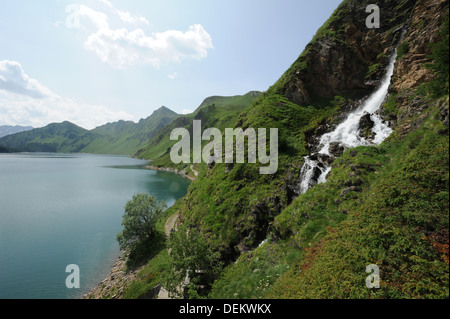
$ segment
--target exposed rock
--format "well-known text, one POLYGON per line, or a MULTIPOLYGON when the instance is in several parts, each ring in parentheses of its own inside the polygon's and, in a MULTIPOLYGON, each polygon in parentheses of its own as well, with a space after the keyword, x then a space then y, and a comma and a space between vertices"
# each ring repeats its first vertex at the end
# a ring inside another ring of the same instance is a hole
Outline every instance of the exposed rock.
POLYGON ((437 40, 438 35, 435 31, 439 29, 441 21, 442 12, 448 11, 448 0, 429 0, 425 1, 417 1, 411 20, 409 30, 402 41, 408 48, 408 52, 398 59, 396 65, 393 78, 394 78, 393 89, 398 92, 406 90, 412 90, 416 88, 422 83, 429 80, 432 76, 432 71, 424 66, 431 61, 427 58, 431 53, 431 48, 429 44, 437 40))
POLYGON ((318 167, 315 167, 313 172, 312 181, 315 185, 317 183, 319 178, 321 175, 323 171, 318 167))
POLYGON ((330 166, 333 162, 336 159, 332 156, 328 156, 330 155, 318 153, 317 156, 317 160, 318 160, 326 166, 330 166))
POLYGON ((337 157, 341 156, 344 152, 346 148, 345 147, 342 143, 338 142, 332 142, 329 147, 329 151, 333 156, 337 157))
POLYGON ((82 297, 82 299, 119 299, 123 297, 124 289, 126 289, 131 282, 136 279, 139 269, 135 269, 127 270, 126 262, 127 258, 126 252, 118 258, 118 259, 111 270, 109 276, 101 282, 95 287, 87 294, 82 297))
POLYGON ((344 197, 347 193, 352 192, 360 192, 361 190, 360 188, 355 186, 350 186, 352 187, 349 187, 345 189, 341 192, 340 197, 344 197))
POLYGON ((405 1, 400 5, 395 1, 386 1, 378 5, 383 13, 383 23, 380 29, 367 29, 365 22, 367 17, 366 8, 370 1, 344 1, 336 11, 349 11, 353 13, 337 17, 333 16, 328 22, 327 28, 330 32, 318 34, 316 40, 309 44, 304 52, 284 77, 286 81, 281 89, 281 93, 294 103, 301 105, 308 104, 315 96, 326 97, 343 96, 347 93, 359 91, 364 92, 372 91, 376 82, 366 83, 366 76, 369 66, 379 64, 379 72, 382 73, 388 62, 384 56, 389 56, 392 52, 392 46, 398 42, 401 28, 409 17, 416 0, 405 1))
POLYGON ((361 136, 368 140, 373 140, 375 136, 375 132, 373 132, 374 123, 375 124, 371 118, 371 114, 370 114, 366 112, 365 113, 360 119, 359 124, 359 132, 361 136))
POLYGON ((359 186, 363 184, 363 181, 359 178, 354 179, 348 180, 344 182, 344 185, 348 187, 357 186, 359 186))

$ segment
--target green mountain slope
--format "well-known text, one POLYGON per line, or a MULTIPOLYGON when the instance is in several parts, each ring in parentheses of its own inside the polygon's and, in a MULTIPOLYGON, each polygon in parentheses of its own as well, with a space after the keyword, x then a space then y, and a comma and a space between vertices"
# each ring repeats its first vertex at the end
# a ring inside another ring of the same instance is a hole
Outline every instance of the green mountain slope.
POLYGON ((104 125, 94 129, 90 132, 104 136, 103 138, 99 138, 93 141, 93 142, 83 149, 83 152, 89 153, 106 154, 118 154, 131 155, 135 154, 137 150, 147 144, 158 131, 178 117, 178 114, 163 106, 157 110, 149 117, 145 119, 141 119, 138 123, 121 121, 104 125))
POLYGON ((241 112, 247 108, 262 95, 260 92, 253 91, 243 95, 234 96, 230 97, 214 96, 206 98, 198 108, 192 114, 181 116, 155 134, 154 138, 144 147, 136 153, 137 158, 152 159, 154 166, 175 167, 181 170, 187 166, 186 164, 174 165, 170 160, 169 155, 171 147, 177 142, 170 140, 170 134, 173 129, 178 128, 187 128, 191 133, 193 120, 202 120, 202 129, 215 127, 221 130, 227 127, 232 127, 241 112))
MULTIPOLYGON (((167 214, 179 214, 179 231, 199 230, 213 252, 220 252, 225 266, 220 275, 201 283, 207 289, 190 291, 190 297, 206 296, 216 298, 448 298, 448 218, 449 214, 448 125, 448 10, 448 1, 434 0, 385 1, 380 5, 382 20, 381 28, 368 30, 365 24, 368 1, 344 0, 291 67, 273 86, 239 116, 232 127, 279 128, 279 169, 275 175, 259 175, 258 165, 246 164, 198 166, 199 176, 191 185, 186 196, 169 209, 167 214), (319 136, 333 129, 365 97, 374 90, 386 68, 389 56, 399 43, 399 52, 388 97, 381 110, 384 118, 390 121, 394 132, 381 146, 366 146, 348 150, 334 161, 327 183, 318 185, 304 194, 298 194, 300 170, 304 161, 303 157, 314 151, 319 136), (380 269, 381 289, 366 288, 366 267, 375 263, 380 269)), ((158 264, 163 252, 148 263, 144 277, 153 277, 152 282, 163 281, 169 271, 158 264)), ((154 287, 138 280, 133 285, 142 291, 154 287)), ((166 145, 153 155, 160 156, 168 151, 166 145)), ((193 122, 190 118, 182 125, 188 127, 193 122)))
MULTIPOLYGON (((394 132, 390 138, 379 147, 360 147, 347 151, 335 161, 327 183, 319 185, 297 198, 270 223, 267 243, 252 251, 241 255, 237 262, 227 267, 209 294, 214 298, 448 298, 448 218, 449 214, 448 125, 448 78, 431 73, 427 63, 448 66, 448 3, 440 1, 404 1, 400 3, 386 3, 382 10, 391 12, 397 24, 396 14, 405 18, 407 32, 400 47, 407 43, 411 50, 398 58, 388 100, 382 107, 384 114, 392 120, 394 132), (367 289, 366 284, 366 267, 372 264, 379 266, 381 282, 379 289, 367 289), (436 46, 446 52, 439 58, 432 50, 436 46), (437 97, 430 88, 437 86, 444 88, 437 97), (434 17, 433 23, 423 24, 430 16, 434 17), (418 55, 430 57, 426 61, 417 59, 418 55), (429 45, 430 38, 436 45, 429 45)), ((367 3, 359 5, 352 1, 344 1, 330 21, 342 22, 358 14, 349 9, 362 10, 367 3)), ((270 91, 290 95, 293 74, 288 71, 270 91)), ((306 134, 312 137, 323 130, 320 126, 306 134)), ((295 63, 291 70, 295 70, 299 64, 295 63)), ((332 123, 332 117, 324 123, 332 123)), ((308 47, 314 48, 316 41, 308 47)))
POLYGON ((391 25, 386 24, 383 29, 372 31, 373 37, 364 41, 354 42, 355 29, 365 30, 365 7, 363 3, 356 4, 352 1, 344 1, 325 25, 316 35, 305 51, 287 72, 260 98, 240 115, 233 127, 251 128, 279 128, 279 167, 276 174, 268 176, 260 175, 258 171, 259 165, 248 164, 216 165, 212 167, 204 168, 198 179, 193 183, 180 209, 186 225, 190 227, 201 227, 204 234, 215 248, 221 251, 225 259, 233 259, 242 253, 256 247, 267 235, 268 228, 273 219, 287 207, 298 194, 298 180, 304 156, 309 154, 314 136, 338 123, 358 100, 373 91, 373 85, 366 84, 365 76, 371 65, 380 62, 387 64, 386 59, 380 59, 379 55, 392 49, 398 34, 392 31, 398 27, 399 20, 394 15, 405 16, 405 10, 411 12, 411 7, 399 7, 389 12, 391 25), (360 19, 351 18, 350 12, 360 15, 360 19))
POLYGON ((121 121, 104 125, 89 131, 79 127, 69 122, 57 123, 51 124, 45 127, 4 137, 0 141, 0 145, 5 149, 15 151, 38 152, 75 152, 101 154, 109 154, 132 155, 141 147, 147 144, 156 132, 179 116, 179 115, 164 106, 157 110, 149 117, 145 119, 141 119, 138 123, 121 121))
POLYGON ((100 136, 90 132, 67 121, 62 123, 54 123, 42 128, 10 135, 0 139, 0 145, 14 151, 39 152, 79 152, 97 138, 100 136))

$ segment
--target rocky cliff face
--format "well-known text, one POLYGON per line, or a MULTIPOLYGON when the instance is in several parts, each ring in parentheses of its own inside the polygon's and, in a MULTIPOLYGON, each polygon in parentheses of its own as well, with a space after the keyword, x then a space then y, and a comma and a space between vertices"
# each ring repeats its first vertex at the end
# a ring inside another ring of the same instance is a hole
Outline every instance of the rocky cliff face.
POLYGON ((283 85, 278 89, 278 93, 285 95, 290 101, 302 105, 310 103, 314 98, 332 97, 338 95, 344 95, 350 92, 361 91, 362 95, 373 89, 379 79, 387 63, 387 57, 392 54, 393 48, 400 38, 402 28, 408 24, 416 0, 402 1, 379 1, 381 28, 367 29, 366 20, 369 14, 365 8, 374 1, 356 1, 352 0, 343 2, 323 27, 319 30, 311 43, 306 47, 305 51, 282 78, 283 85))
MULTIPOLYGON (((395 100, 396 108, 393 118, 393 125, 397 128, 398 134, 403 136, 420 126, 424 119, 429 115, 427 111, 433 102, 417 95, 415 92, 421 85, 430 81, 433 77, 432 71, 426 65, 431 63, 430 56, 432 52, 430 44, 434 43, 438 41, 439 31, 442 27, 445 11, 448 15, 449 5, 448 0, 419 0, 416 5, 408 25, 407 31, 399 47, 399 55, 394 72, 391 89, 391 98, 395 100)), ((441 103, 441 111, 444 122, 446 117, 448 126, 448 103, 441 103)))
POLYGON ((408 24, 408 30, 402 41, 403 47, 402 56, 398 59, 394 74, 393 89, 397 92, 416 89, 418 85, 429 80, 431 76, 431 71, 424 66, 431 61, 428 57, 431 53, 430 43, 436 42, 438 35, 438 31, 442 24, 442 16, 443 12, 448 11, 448 0, 428 0, 426 1, 417 1, 413 14, 408 24))

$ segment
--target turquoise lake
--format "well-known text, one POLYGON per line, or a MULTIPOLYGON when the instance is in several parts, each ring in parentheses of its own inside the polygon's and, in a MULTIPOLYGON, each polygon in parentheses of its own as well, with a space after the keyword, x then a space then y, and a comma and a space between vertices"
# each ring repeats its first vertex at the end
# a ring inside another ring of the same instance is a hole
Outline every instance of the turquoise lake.
POLYGON ((126 157, 102 155, 56 154, 0 154, 0 299, 70 299, 82 297, 107 276, 120 253, 115 235, 122 230, 121 222, 125 204, 134 194, 144 192, 154 196, 159 200, 164 200, 169 207, 186 194, 190 181, 175 174, 144 169, 147 162, 126 157), (80 270, 80 289, 66 287, 66 279, 70 274, 65 272, 67 265, 76 264, 80 270))

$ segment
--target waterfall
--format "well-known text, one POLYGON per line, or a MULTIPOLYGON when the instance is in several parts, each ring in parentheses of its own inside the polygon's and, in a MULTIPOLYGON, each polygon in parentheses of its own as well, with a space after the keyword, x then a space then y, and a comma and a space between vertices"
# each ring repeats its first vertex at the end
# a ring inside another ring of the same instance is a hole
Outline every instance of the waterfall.
POLYGON ((378 145, 382 142, 392 133, 392 129, 384 123, 377 113, 387 95, 394 69, 397 53, 397 48, 390 58, 386 73, 382 79, 379 88, 373 93, 354 111, 348 116, 346 120, 336 127, 334 131, 325 134, 320 138, 319 147, 319 152, 310 156, 305 157, 305 162, 301 170, 300 177, 300 193, 302 194, 315 185, 321 183, 326 182, 326 178, 331 169, 331 163, 334 155, 330 153, 330 146, 334 146, 346 148, 351 148, 363 145, 378 145), (361 135, 361 122, 363 118, 371 124, 371 139, 361 135))

